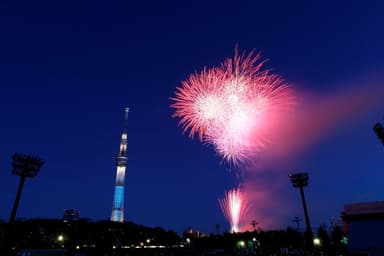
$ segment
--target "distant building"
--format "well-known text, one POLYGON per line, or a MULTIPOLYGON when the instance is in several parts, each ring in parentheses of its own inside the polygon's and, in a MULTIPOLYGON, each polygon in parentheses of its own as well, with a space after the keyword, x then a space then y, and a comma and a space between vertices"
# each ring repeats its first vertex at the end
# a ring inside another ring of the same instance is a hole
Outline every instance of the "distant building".
POLYGON ((384 238, 383 234, 384 228, 384 201, 379 201, 377 202, 369 202, 349 204, 344 205, 344 208, 342 214, 345 230, 348 236, 348 251, 351 255, 355 254, 372 255, 384 255, 384 238))
POLYGON ((202 231, 196 229, 192 229, 190 226, 189 228, 183 231, 183 237, 188 238, 200 238, 208 236, 203 232, 200 232, 202 231))
POLYGON ((77 221, 79 220, 79 214, 80 216, 79 210, 75 209, 65 209, 64 211, 63 220, 64 222, 77 221))

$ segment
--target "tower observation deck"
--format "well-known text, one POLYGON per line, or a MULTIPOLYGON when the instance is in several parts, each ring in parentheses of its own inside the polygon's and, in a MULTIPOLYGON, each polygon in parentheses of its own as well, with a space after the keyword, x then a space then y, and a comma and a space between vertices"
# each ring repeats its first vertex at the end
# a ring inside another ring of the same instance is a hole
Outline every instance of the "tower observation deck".
POLYGON ((124 127, 120 142, 120 148, 119 153, 116 159, 116 163, 117 169, 115 186, 114 197, 111 216, 111 221, 118 222, 124 222, 124 196, 125 176, 125 172, 127 165, 128 158, 127 157, 127 138, 128 118, 129 108, 125 108, 125 112, 124 127))

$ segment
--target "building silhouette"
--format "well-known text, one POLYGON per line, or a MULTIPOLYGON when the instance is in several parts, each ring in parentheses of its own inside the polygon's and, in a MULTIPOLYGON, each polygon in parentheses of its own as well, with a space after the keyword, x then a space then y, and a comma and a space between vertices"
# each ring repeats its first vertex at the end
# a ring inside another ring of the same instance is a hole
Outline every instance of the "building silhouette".
POLYGON ((113 203, 111 217, 111 221, 118 222, 124 222, 124 196, 125 174, 128 159, 126 154, 127 150, 127 138, 128 118, 129 108, 125 108, 125 114, 124 127, 120 142, 120 148, 118 157, 116 159, 116 163, 117 169, 115 187, 113 203))
POLYGON ((75 209, 66 209, 64 210, 63 221, 65 222, 78 221, 79 219, 80 214, 79 210, 75 209))
POLYGON ((384 237, 382 233, 384 229, 384 201, 377 201, 373 202, 367 202, 346 204, 341 214, 344 224, 344 228, 348 236, 348 252, 354 255, 384 255, 384 237))

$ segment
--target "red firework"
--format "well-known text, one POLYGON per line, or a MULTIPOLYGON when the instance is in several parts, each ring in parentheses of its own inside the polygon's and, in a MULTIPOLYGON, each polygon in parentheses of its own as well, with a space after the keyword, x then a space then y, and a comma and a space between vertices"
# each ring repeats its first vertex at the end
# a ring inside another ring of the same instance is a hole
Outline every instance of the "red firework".
POLYGON ((231 226, 231 232, 239 232, 243 221, 249 209, 249 203, 246 197, 244 192, 239 188, 233 189, 226 193, 226 195, 223 199, 219 199, 219 203, 223 213, 229 222, 231 226))
POLYGON ((200 140, 212 144, 217 152, 226 160, 235 164, 261 149, 269 138, 264 138, 263 132, 271 115, 284 109, 292 104, 293 99, 291 90, 278 75, 272 74, 267 70, 261 69, 264 62, 260 61, 260 54, 254 55, 253 51, 247 55, 243 54, 239 55, 236 50, 234 59, 228 59, 218 67, 206 68, 199 73, 191 74, 187 81, 182 81, 181 86, 176 88, 175 97, 171 98, 174 102, 171 107, 175 109, 174 117, 180 118, 179 124, 183 127, 184 132, 189 131, 190 137, 198 136, 200 140))

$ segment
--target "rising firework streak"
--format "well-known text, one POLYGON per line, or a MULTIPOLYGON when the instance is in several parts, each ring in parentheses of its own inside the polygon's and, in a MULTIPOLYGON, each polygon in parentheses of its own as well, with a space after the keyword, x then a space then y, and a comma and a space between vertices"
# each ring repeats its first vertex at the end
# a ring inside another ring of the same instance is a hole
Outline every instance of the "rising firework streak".
POLYGON ((229 222, 231 226, 231 232, 236 233, 234 232, 239 232, 243 221, 249 209, 249 203, 246 197, 244 192, 240 188, 234 189, 227 192, 224 198, 218 200, 223 213, 226 218, 229 222))

